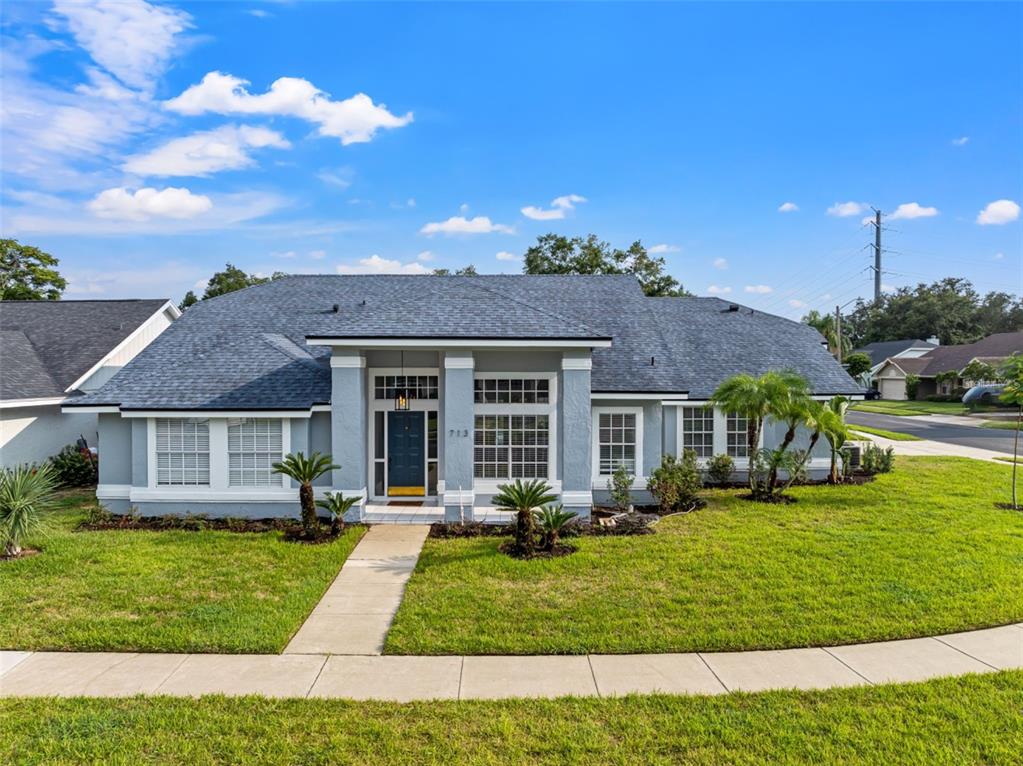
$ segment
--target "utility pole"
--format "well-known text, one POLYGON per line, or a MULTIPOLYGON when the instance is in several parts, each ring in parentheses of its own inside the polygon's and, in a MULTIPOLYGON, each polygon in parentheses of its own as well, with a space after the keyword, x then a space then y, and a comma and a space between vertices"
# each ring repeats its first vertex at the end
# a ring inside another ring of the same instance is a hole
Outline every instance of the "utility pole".
POLYGON ((881 221, 882 215, 881 211, 875 208, 871 208, 875 211, 875 220, 872 222, 875 227, 875 241, 873 245, 874 253, 874 303, 879 302, 881 297, 882 253, 881 237, 882 227, 881 221))
POLYGON ((836 347, 837 361, 841 364, 843 360, 842 341, 841 312, 841 307, 836 305, 835 314, 835 327, 836 347))

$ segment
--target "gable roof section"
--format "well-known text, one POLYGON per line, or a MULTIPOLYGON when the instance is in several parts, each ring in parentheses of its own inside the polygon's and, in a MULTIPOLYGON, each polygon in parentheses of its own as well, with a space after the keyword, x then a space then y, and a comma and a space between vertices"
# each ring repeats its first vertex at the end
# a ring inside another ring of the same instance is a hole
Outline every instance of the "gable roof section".
POLYGON ((0 369, 0 400, 32 399, 58 397, 118 345, 168 303, 166 299, 147 300, 53 301, 0 301, 0 355, 4 359, 0 369))
POLYGON ((993 334, 971 344, 940 346, 920 358, 928 360, 928 364, 920 374, 930 377, 949 371, 959 371, 975 358, 980 357, 1004 359, 1016 352, 1023 352, 1023 332, 993 334))
POLYGON ((930 362, 925 356, 920 357, 893 357, 886 359, 882 366, 878 371, 878 375, 887 366, 891 366, 897 369, 904 375, 914 374, 918 375, 927 367, 930 362))
POLYGON ((876 365, 891 357, 894 357, 912 348, 928 349, 937 348, 935 344, 919 339, 901 339, 903 340, 875 342, 856 349, 851 353, 865 353, 870 357, 872 365, 876 365))
POLYGON ((304 409, 331 401, 330 348, 306 343, 313 337, 438 338, 489 338, 528 339, 612 339, 611 346, 593 348, 592 390, 600 392, 694 393, 706 397, 729 371, 762 371, 776 366, 797 368, 820 393, 859 393, 860 389, 822 347, 818 333, 801 324, 762 313, 722 316, 726 303, 713 299, 648 299, 632 276, 536 276, 516 275, 453 277, 398 275, 291 276, 194 304, 104 387, 74 403, 85 405, 117 405, 126 410, 164 409, 173 410, 304 409))

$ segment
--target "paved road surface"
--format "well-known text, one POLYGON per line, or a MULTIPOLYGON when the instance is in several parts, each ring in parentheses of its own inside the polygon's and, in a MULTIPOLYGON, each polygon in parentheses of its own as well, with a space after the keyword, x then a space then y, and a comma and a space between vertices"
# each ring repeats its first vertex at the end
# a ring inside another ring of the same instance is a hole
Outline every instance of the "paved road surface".
POLYGON ((853 425, 857 424, 914 435, 924 439, 996 451, 1011 454, 1013 450, 1013 431, 967 426, 961 426, 929 421, 928 417, 893 416, 852 410, 847 413, 846 421, 853 425))

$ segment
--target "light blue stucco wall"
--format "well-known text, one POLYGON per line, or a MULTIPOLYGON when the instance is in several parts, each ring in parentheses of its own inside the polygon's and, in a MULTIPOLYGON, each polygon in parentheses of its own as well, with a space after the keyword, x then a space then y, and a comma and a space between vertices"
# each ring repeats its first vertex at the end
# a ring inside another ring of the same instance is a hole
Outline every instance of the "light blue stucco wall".
POLYGON ((138 487, 148 487, 148 421, 144 418, 136 418, 131 420, 132 485, 138 487))
MULTIPOLYGON (((368 442, 366 403, 366 370, 364 366, 332 366, 331 452, 335 463, 341 467, 333 472, 332 485, 335 490, 343 490, 347 495, 366 490, 367 483, 366 446, 368 442)), ((359 354, 336 354, 332 364, 340 357, 344 364, 365 364, 359 354)))
POLYGON ((99 483, 110 485, 130 485, 132 481, 132 432, 131 421, 124 419, 118 414, 104 414, 98 416, 99 483))
MULTIPOLYGON (((559 431, 561 464, 559 477, 562 483, 563 503, 566 509, 584 518, 589 518, 592 504, 592 468, 591 449, 592 427, 591 392, 591 373, 588 369, 563 369, 559 377, 559 431)), ((570 367, 588 363, 590 357, 588 352, 565 354, 565 364, 570 367)))
MULTIPOLYGON (((331 433, 331 414, 327 412, 314 412, 308 420, 308 440, 306 444, 307 454, 318 452, 322 454, 332 454, 331 433)), ((314 482, 314 486, 331 486, 332 478, 331 474, 326 474, 314 482)), ((293 441, 292 449, 294 452, 295 448, 293 441)))
POLYGON ((464 507, 457 502, 451 502, 451 498, 460 491, 467 492, 473 488, 473 434, 474 430, 473 393, 474 369, 461 366, 473 362, 473 353, 468 352, 449 352, 445 353, 442 400, 444 430, 439 434, 440 448, 445 456, 442 476, 445 483, 444 514, 448 520, 457 521, 464 507))

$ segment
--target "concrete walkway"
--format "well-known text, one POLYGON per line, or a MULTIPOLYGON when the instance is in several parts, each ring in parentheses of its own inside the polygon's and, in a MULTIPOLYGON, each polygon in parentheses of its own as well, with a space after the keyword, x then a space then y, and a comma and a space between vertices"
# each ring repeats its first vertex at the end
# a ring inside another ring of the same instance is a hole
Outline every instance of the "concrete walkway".
POLYGON ((382 653, 387 632, 400 605, 406 584, 415 567, 429 530, 429 525, 372 525, 347 559, 338 575, 284 651, 285 655, 315 654, 378 655, 382 653))
POLYGON ((1023 667, 1023 623, 938 637, 833 647, 741 652, 632 655, 532 656, 371 656, 312 654, 256 655, 0 652, 0 696, 84 696, 117 697, 144 693, 180 696, 260 694, 275 697, 345 698, 402 701, 441 699, 493 699, 514 697, 613 696, 634 693, 717 694, 738 690, 815 689, 918 680, 1023 667))
MULTIPOLYGON (((853 435, 856 441, 870 441, 884 448, 893 447, 896 455, 919 456, 941 456, 964 457, 1007 464, 1004 459, 1011 456, 1001 452, 963 445, 929 440, 909 441, 897 441, 874 435, 856 431, 853 435)), ((856 424, 850 424, 850 428, 855 432, 856 424)))

